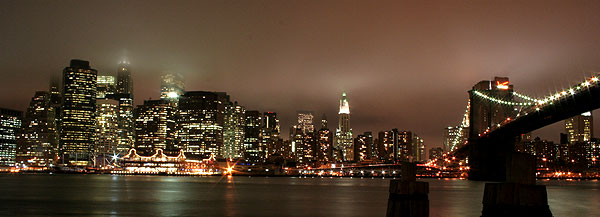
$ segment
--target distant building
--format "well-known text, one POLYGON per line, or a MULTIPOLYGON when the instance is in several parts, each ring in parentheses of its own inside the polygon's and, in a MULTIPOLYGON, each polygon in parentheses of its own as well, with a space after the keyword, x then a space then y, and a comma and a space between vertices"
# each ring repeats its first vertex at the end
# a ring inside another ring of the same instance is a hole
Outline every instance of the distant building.
POLYGON ((113 154, 118 153, 117 149, 119 140, 119 120, 118 122, 119 114, 119 104, 117 100, 105 98, 101 98, 96 101, 97 108, 96 109, 96 124, 95 145, 92 149, 92 152, 97 155, 102 154, 113 154))
POLYGON ((344 161, 352 161, 355 155, 349 152, 354 152, 353 147, 353 137, 352 130, 350 126, 350 108, 346 93, 344 92, 340 101, 338 116, 339 120, 338 124, 338 128, 336 130, 336 134, 334 146, 334 149, 341 151, 342 157, 336 157, 337 159, 341 159, 344 161))
POLYGON ((227 103, 225 106, 225 115, 224 138, 224 146, 222 150, 222 156, 225 158, 238 159, 244 157, 245 127, 245 113, 246 111, 244 107, 240 105, 236 102, 232 103, 227 103))
POLYGON ((439 147, 435 147, 437 148, 431 148, 429 151, 429 158, 430 160, 435 159, 441 159, 441 156, 442 158, 444 152, 443 148, 439 147))
POLYGON ((313 121, 314 117, 314 113, 311 111, 298 111, 297 114, 297 126, 301 129, 303 134, 315 132, 314 131, 315 127, 313 121))
POLYGON ((165 72, 161 77, 161 94, 160 99, 177 100, 179 95, 180 96, 184 94, 185 88, 183 77, 181 74, 169 72, 165 72))
POLYGON ((245 130, 244 153, 244 157, 248 162, 259 163, 263 161, 265 156, 264 147, 261 146, 261 137, 262 119, 261 115, 259 111, 245 111, 245 130))
POLYGON ((16 152, 17 140, 18 135, 21 128, 21 124, 22 112, 14 110, 0 108, 0 167, 11 167, 15 165, 16 152))
POLYGON ((37 91, 31 100, 23 119, 21 135, 18 141, 17 154, 17 162, 43 166, 56 163, 58 152, 57 111, 57 109, 53 105, 50 92, 46 91, 37 91))
POLYGON ((277 116, 277 113, 273 112, 264 112, 262 119, 262 130, 261 134, 262 144, 261 146, 265 148, 265 158, 268 158, 274 155, 282 155, 277 152, 277 143, 281 141, 280 134, 280 127, 279 120, 277 116))
POLYGON ((399 150, 395 147, 398 147, 398 141, 399 143, 398 136, 399 132, 398 129, 393 129, 389 131, 383 131, 378 133, 378 150, 379 158, 384 161, 393 161, 397 158, 398 154, 397 151, 399 150))
POLYGON ((586 142, 590 141, 593 136, 593 118, 591 112, 588 112, 569 118, 565 120, 565 130, 568 136, 568 143, 573 144, 579 142, 586 142))
POLYGON ((117 73, 116 93, 123 94, 129 94, 133 97, 133 80, 131 76, 131 70, 128 61, 121 61, 118 66, 117 73))
POLYGON ((365 132, 365 133, 358 135, 357 136, 354 140, 354 161, 360 162, 361 161, 370 160, 371 153, 373 150, 372 151, 373 141, 373 137, 371 132, 365 132))
POLYGON ((327 118, 323 115, 321 123, 321 129, 319 129, 318 134, 318 138, 317 144, 318 150, 316 154, 317 154, 317 160, 321 162, 327 163, 328 162, 335 162, 333 158, 333 132, 331 132, 328 128, 327 123, 327 118))
POLYGON ((97 71, 91 68, 88 61, 78 60, 71 60, 70 65, 63 70, 62 107, 60 134, 60 146, 63 152, 63 159, 68 159, 71 164, 78 165, 88 165, 90 158, 90 151, 94 144, 94 137, 96 122, 95 112, 96 106, 96 93, 97 71))
POLYGON ((192 91, 187 91, 179 98, 178 107, 179 112, 178 119, 178 132, 177 137, 179 143, 179 147, 183 148, 185 152, 198 155, 202 154, 204 155, 212 153, 216 156, 220 156, 223 145, 223 134, 225 119, 225 104, 229 101, 229 97, 226 93, 218 92, 192 91))
POLYGON ((444 139, 443 148, 444 152, 447 152, 452 151, 452 147, 457 148, 464 144, 467 141, 468 137, 468 128, 452 127, 448 127, 444 128, 444 139))
POLYGON ((513 117, 515 113, 514 106, 493 102, 492 101, 482 97, 480 94, 510 102, 514 101, 513 90, 513 86, 509 84, 509 79, 505 77, 495 77, 493 81, 481 81, 474 86, 469 92, 470 98, 469 125, 470 128, 469 133, 469 138, 475 138, 486 131, 496 127, 506 121, 508 117, 513 117))
POLYGON ((107 98, 107 94, 108 95, 110 96, 115 94, 116 92, 116 83, 115 78, 114 76, 106 75, 98 75, 97 80, 97 85, 96 98, 98 99, 102 99, 107 98))
POLYGON ((166 100, 146 100, 143 105, 139 105, 135 110, 136 117, 135 122, 135 147, 140 153, 147 154, 153 153, 160 149, 166 150, 170 153, 175 153, 179 151, 175 146, 176 125, 175 108, 171 107, 166 100))
POLYGON ((117 71, 116 91, 114 95, 110 98, 118 101, 118 128, 119 130, 117 151, 122 155, 126 154, 129 149, 133 148, 134 144, 135 134, 134 100, 133 84, 133 80, 131 76, 131 69, 128 61, 121 61, 118 66, 117 71))

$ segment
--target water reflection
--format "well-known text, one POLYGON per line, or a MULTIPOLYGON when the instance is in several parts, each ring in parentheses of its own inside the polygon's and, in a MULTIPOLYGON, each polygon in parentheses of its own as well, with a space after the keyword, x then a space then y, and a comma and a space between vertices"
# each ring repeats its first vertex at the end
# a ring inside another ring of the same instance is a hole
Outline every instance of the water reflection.
MULTIPOLYGON (((78 175, 1 175, 0 183, 0 215, 14 216, 19 215, 127 215, 213 216, 385 216, 387 203, 389 179, 351 178, 307 178, 243 177, 186 177, 140 176, 78 175)), ((480 216, 482 207, 481 203, 485 183, 462 180, 446 180, 426 179, 430 184, 430 216, 480 216)), ((548 186, 549 202, 554 216, 596 216, 600 214, 600 207, 596 205, 600 198, 600 181, 557 181, 539 181, 548 186)))

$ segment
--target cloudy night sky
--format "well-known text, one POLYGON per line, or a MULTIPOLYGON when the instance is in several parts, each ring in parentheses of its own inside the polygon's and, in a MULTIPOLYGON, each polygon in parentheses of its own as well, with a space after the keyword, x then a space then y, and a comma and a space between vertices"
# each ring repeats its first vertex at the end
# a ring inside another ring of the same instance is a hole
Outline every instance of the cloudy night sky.
MULTIPOLYGON (((337 126, 338 100, 343 90, 347 92, 351 107, 351 125, 356 135, 365 131, 376 132, 393 128, 413 131, 424 138, 427 149, 442 145, 443 127, 460 124, 467 102, 467 91, 480 80, 489 80, 496 76, 507 76, 518 92, 539 97, 581 81, 600 69, 600 1, 460 1, 456 0, 432 1, 300 1, 18 1, 6 0, 0 2, 0 88, 0 107, 25 110, 35 90, 46 90, 50 77, 59 75, 72 58, 88 60, 100 74, 115 74, 118 62, 124 58, 130 61, 134 80, 134 93, 136 104, 159 97, 161 71, 172 71, 184 75, 187 90, 223 91, 250 110, 279 112, 283 136, 287 138, 289 126, 293 124, 297 110, 313 110, 317 119, 325 112, 333 129, 337 126)), ((533 133, 557 142, 563 121, 533 133)), ((599 123, 598 112, 594 112, 597 127, 599 123)))

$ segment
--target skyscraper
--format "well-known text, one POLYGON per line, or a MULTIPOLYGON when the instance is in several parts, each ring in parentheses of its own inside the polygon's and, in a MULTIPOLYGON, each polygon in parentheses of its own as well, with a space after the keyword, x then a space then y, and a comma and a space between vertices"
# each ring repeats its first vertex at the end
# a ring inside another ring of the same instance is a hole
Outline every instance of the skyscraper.
POLYGON ((134 108, 133 101, 134 103, 133 80, 131 74, 130 62, 126 61, 121 61, 118 66, 117 73, 116 89, 115 93, 111 98, 118 101, 118 141, 117 151, 122 154, 126 153, 131 148, 134 146, 135 127, 134 118, 134 108))
POLYGON ((63 70, 62 109, 60 135, 60 145, 64 155, 63 159, 68 159, 72 165, 88 165, 91 148, 94 144, 95 122, 97 70, 91 68, 88 61, 78 60, 70 60, 70 65, 63 70))
POLYGON ((203 155, 213 154, 216 156, 220 156, 222 152, 221 149, 223 146, 223 133, 225 121, 225 104, 229 101, 229 97, 226 93, 218 92, 192 91, 187 91, 179 98, 178 107, 179 112, 178 119, 178 146, 182 148, 187 152, 192 154, 203 155))
POLYGON ((444 152, 448 152, 451 151, 452 147, 457 148, 462 145, 467 141, 468 137, 467 132, 468 128, 453 127, 449 126, 449 127, 444 128, 444 141, 442 149, 443 148, 444 152))
POLYGON ((357 136, 354 140, 354 160, 358 162, 368 160, 370 159, 372 149, 371 148, 373 145, 373 137, 371 132, 366 132, 363 134, 357 135, 357 136))
POLYGON ((245 113, 246 111, 244 107, 240 105, 236 102, 232 103, 230 102, 225 105, 225 115, 224 138, 224 146, 222 150, 222 157, 229 158, 238 159, 243 157, 243 150, 245 139, 245 113))
POLYGON ((0 166, 14 166, 15 164, 16 151, 17 141, 17 137, 21 127, 22 112, 8 109, 0 108, 0 166))
POLYGON ((181 74, 169 72, 164 72, 162 76, 161 77, 161 93, 160 98, 163 99, 173 100, 177 100, 179 96, 183 95, 185 90, 185 86, 184 84, 183 77, 181 74))
POLYGON ((117 73, 117 77, 116 92, 122 94, 129 94, 133 97, 133 80, 131 76, 130 66, 128 61, 121 61, 118 66, 117 73))
POLYGON ((479 137, 479 135, 487 130, 492 128, 505 121, 509 117, 515 116, 514 106, 493 102, 485 98, 481 97, 481 94, 501 100, 510 102, 514 101, 513 92, 513 85, 509 85, 509 79, 505 77, 495 77, 493 81, 481 81, 474 86, 469 92, 470 97, 469 126, 470 127, 469 134, 469 138, 474 138, 479 137))
POLYGON ((321 127, 318 132, 318 138, 317 144, 318 150, 316 154, 317 156, 317 160, 323 163, 333 162, 333 133, 328 129, 327 122, 328 124, 327 119, 325 115, 324 114, 321 120, 321 127))
POLYGON ((33 163, 36 165, 44 166, 51 163, 55 163, 58 151, 58 135, 56 121, 56 110, 51 101, 51 94, 46 91, 37 91, 33 97, 23 119, 21 135, 18 141, 17 154, 17 161, 22 162, 26 162, 33 159, 37 159, 33 163))
POLYGON ((115 78, 114 76, 106 75, 98 75, 97 82, 97 87, 96 98, 101 99, 107 98, 107 95, 110 96, 116 93, 116 85, 115 78))
POLYGON ((273 112, 264 112, 262 119, 263 123, 262 124, 262 131, 261 135, 263 147, 265 148, 265 154, 266 152, 265 159, 277 153, 277 149, 276 146, 280 139, 281 141, 280 134, 280 129, 279 120, 277 117, 277 113, 273 112))
POLYGON ((262 119, 261 115, 259 111, 245 111, 245 129, 244 154, 244 158, 249 162, 258 163, 263 161, 265 156, 264 151, 264 147, 261 146, 261 137, 262 119))
MULTIPOLYGON (((341 157, 344 162, 345 161, 351 161, 355 156, 349 152, 353 152, 352 148, 353 142, 353 137, 352 130, 350 127, 350 108, 346 93, 344 92, 340 100, 338 116, 339 120, 338 124, 338 128, 336 130, 336 136, 335 141, 334 148, 340 151, 342 155, 341 157)), ((339 159, 340 157, 335 157, 339 159)))
POLYGON ((314 123, 313 121, 314 117, 314 113, 311 111, 297 111, 297 126, 301 129, 302 133, 306 134, 307 133, 311 132, 310 133, 314 132, 314 123))
POLYGON ((593 136, 593 118, 591 112, 584 112, 586 113, 569 118, 565 120, 565 130, 567 134, 568 138, 568 143, 573 144, 577 142, 586 142, 590 141, 593 136))
POLYGON ((99 98, 96 102, 97 107, 96 110, 96 124, 95 145, 91 151, 96 155, 104 155, 117 153, 119 131, 118 120, 119 109, 118 106, 119 105, 117 100, 106 98, 99 98))
POLYGON ((174 108, 170 106, 168 102, 164 100, 146 100, 143 105, 139 105, 135 110, 136 117, 135 122, 135 147, 140 153, 149 154, 153 153, 158 149, 162 149, 174 153, 178 152, 175 147, 175 129, 176 125, 174 108))

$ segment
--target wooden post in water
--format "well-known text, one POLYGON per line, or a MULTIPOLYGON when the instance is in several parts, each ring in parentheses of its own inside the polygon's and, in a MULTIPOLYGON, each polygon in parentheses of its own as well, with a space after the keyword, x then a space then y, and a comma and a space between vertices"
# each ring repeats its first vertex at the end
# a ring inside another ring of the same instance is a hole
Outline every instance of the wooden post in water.
POLYGON ((535 156, 517 152, 508 154, 506 161, 506 182, 498 183, 486 183, 483 200, 483 204, 482 217, 519 216, 536 216, 551 217, 552 215, 548 205, 547 197, 546 186, 542 185, 535 185, 536 179, 535 175, 536 171, 536 167, 535 156))
POLYGON ((420 182, 416 181, 416 163, 403 163, 401 174, 402 175, 400 180, 391 180, 390 183, 388 205, 386 217, 425 217, 429 216, 429 205, 428 194, 429 190, 428 186, 428 182, 420 182))

